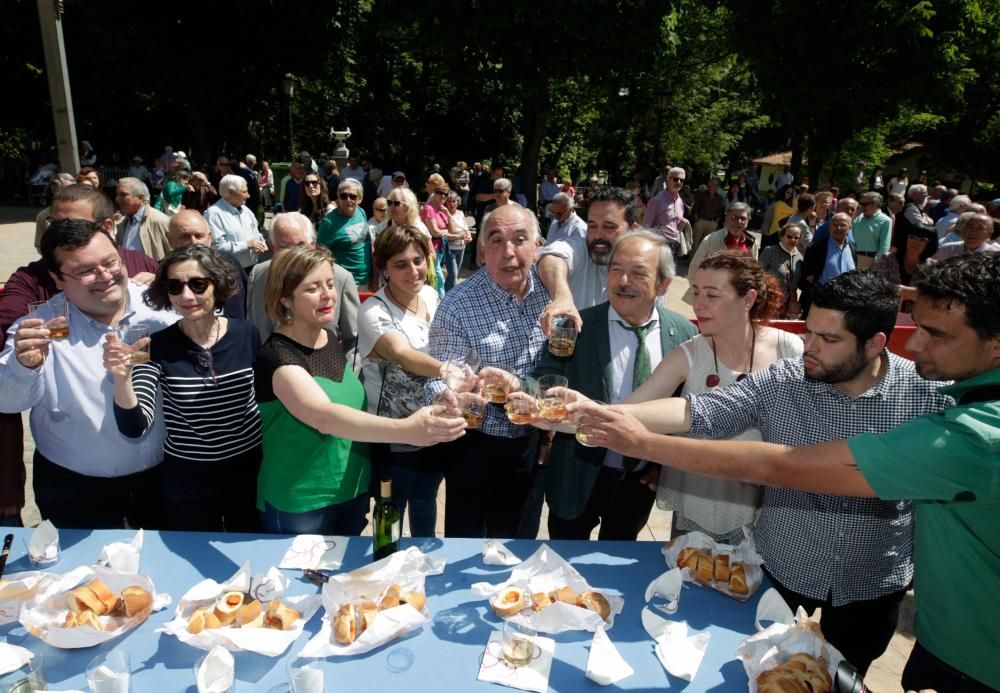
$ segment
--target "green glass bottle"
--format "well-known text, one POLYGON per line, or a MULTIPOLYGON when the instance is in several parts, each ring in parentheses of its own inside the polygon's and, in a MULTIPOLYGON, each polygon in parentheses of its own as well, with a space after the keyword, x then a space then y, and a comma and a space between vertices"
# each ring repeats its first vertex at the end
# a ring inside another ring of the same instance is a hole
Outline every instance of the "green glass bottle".
POLYGON ((373 560, 377 561, 397 551, 401 532, 401 520, 399 511, 392 499, 391 480, 381 480, 380 485, 380 493, 374 511, 373 544, 373 560))

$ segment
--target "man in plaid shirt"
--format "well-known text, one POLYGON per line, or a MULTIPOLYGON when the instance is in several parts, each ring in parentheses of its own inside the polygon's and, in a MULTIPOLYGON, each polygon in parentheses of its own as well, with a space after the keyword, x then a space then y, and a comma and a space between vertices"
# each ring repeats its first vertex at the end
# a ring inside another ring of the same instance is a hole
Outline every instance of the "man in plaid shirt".
MULTIPOLYGON (((429 354, 442 362, 468 349, 477 351, 482 366, 499 368, 523 378, 529 375, 540 360, 545 343, 538 319, 550 299, 534 267, 539 231, 535 216, 517 204, 498 208, 484 220, 480 238, 480 250, 485 266, 446 295, 435 314, 429 337, 429 354)), ((502 406, 487 404, 480 429, 468 431, 463 438, 439 447, 448 489, 445 514, 446 537, 514 538, 534 479, 538 440, 537 429, 513 424, 509 421, 502 406)), ((444 381, 435 377, 426 383, 425 398, 429 402, 447 389, 444 381)))
MULTIPOLYGON (((912 363, 884 349, 895 322, 898 303, 897 289, 873 272, 848 272, 817 288, 814 303, 806 322, 806 343, 802 359, 786 359, 731 386, 707 393, 623 406, 628 414, 601 410, 605 435, 588 436, 598 445, 647 460, 645 453, 635 454, 635 429, 625 423, 632 413, 654 432, 689 432, 692 437, 728 439, 750 427, 758 427, 765 442, 804 446, 866 433, 881 433, 923 414, 938 412, 953 404, 953 399, 938 393, 938 386, 919 377, 912 363)), ((771 581, 793 609, 800 604, 809 612, 822 606, 821 626, 826 637, 862 674, 885 649, 896 629, 899 605, 913 578, 913 507, 909 501, 840 497, 768 485, 754 529, 754 540, 771 581)), ((668 464, 669 458, 657 452, 655 459, 668 464)))

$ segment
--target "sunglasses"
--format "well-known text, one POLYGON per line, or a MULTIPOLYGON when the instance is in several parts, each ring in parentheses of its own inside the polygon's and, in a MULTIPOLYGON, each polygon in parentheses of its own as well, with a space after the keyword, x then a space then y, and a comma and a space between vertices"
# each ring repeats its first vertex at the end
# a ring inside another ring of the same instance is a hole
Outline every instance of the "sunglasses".
POLYGON ((675 182, 679 182, 683 183, 685 180, 685 178, 673 176, 668 179, 675 182))
POLYGON ((359 199, 359 195, 352 193, 339 193, 339 200, 350 200, 355 201, 359 199))
POLYGON ((436 190, 435 193, 436 194, 440 196, 447 196, 449 191, 447 190, 436 190))
POLYGON ((209 287, 213 285, 213 280, 209 278, 193 278, 186 281, 175 279, 168 279, 166 283, 166 289, 168 294, 173 295, 180 295, 187 286, 195 295, 201 295, 205 293, 209 287))
POLYGON ((305 184, 309 186, 314 186, 314 185, 318 186, 321 182, 318 180, 305 180, 305 184))
POLYGON ((214 367, 214 360, 211 352, 203 348, 196 356, 197 365, 201 371, 205 373, 202 381, 207 385, 210 381, 213 386, 218 386, 218 377, 214 367))
POLYGON ((378 208, 376 207, 375 206, 374 211, 379 212, 385 212, 387 211, 387 207, 378 208))
POLYGON ((406 204, 405 202, 398 200, 387 200, 387 205, 389 206, 398 208, 406 204))

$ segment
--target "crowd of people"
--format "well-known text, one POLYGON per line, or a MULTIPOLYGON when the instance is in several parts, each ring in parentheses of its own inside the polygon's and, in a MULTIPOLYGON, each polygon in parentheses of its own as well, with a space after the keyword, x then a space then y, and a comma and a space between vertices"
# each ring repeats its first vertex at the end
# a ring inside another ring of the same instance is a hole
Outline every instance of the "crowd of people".
POLYGON ((711 179, 686 202, 687 170, 666 166, 653 185, 566 187, 551 170, 540 187, 538 212, 525 207, 513 174, 500 167, 464 166, 428 173, 419 198, 400 170, 387 177, 355 156, 345 166, 300 155, 280 182, 265 162, 219 157, 212 173, 193 172, 182 152, 165 152, 155 167, 166 171, 158 198, 142 171, 118 180, 114 204, 98 181, 56 175, 51 204, 39 217, 39 259, 15 271, 0 294, 0 398, 4 516, 14 522, 24 501, 20 414, 28 410, 35 447, 32 484, 40 513, 62 528, 142 527, 207 531, 360 534, 368 522, 372 481, 387 477, 413 536, 434 535, 440 483, 447 484, 444 524, 446 537, 536 537, 544 498, 551 538, 635 540, 655 504, 674 512, 673 533, 701 531, 721 542, 739 542, 749 530, 771 581, 792 606, 823 607, 823 633, 862 673, 884 651, 895 629, 900 602, 914 579, 918 585, 918 645, 904 678, 907 686, 970 691, 1000 686, 992 595, 1000 585, 997 476, 1000 256, 995 242, 999 203, 983 206, 939 186, 871 189, 809 191, 786 181, 763 211, 754 178, 711 179), (532 401, 555 376, 570 412, 561 422, 522 406, 520 422, 485 397, 485 383, 500 383, 511 403, 532 401), (688 300, 698 324, 665 307, 678 256, 688 255, 688 300), (917 365, 886 350, 889 337, 900 321, 917 324, 909 346, 917 365), (59 339, 43 309, 66 303, 69 336, 59 339), (805 318, 805 340, 769 325, 778 318, 805 318), (568 356, 549 340, 567 329, 577 340, 568 356), (721 444, 666 436, 678 434, 731 441, 721 444), (984 597, 961 603, 954 587, 984 597), (259 213, 275 211, 266 234, 259 213))

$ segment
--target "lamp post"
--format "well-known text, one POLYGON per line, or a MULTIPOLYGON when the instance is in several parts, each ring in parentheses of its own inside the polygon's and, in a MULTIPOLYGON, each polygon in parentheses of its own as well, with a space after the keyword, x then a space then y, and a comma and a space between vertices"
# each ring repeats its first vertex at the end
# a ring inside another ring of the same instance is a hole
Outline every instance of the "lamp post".
POLYGON ((288 141, 289 161, 293 161, 295 154, 292 115, 292 100, 294 96, 295 84, 297 79, 292 73, 286 73, 282 81, 282 89, 286 99, 288 115, 288 141))

